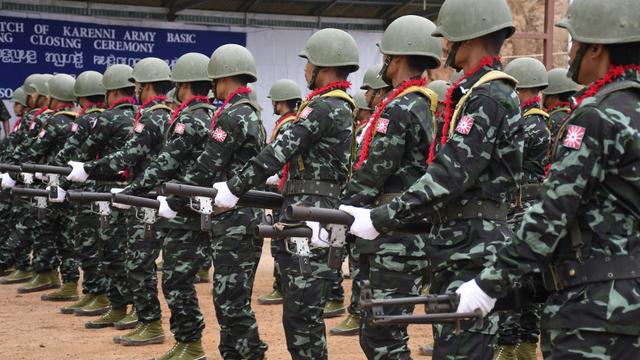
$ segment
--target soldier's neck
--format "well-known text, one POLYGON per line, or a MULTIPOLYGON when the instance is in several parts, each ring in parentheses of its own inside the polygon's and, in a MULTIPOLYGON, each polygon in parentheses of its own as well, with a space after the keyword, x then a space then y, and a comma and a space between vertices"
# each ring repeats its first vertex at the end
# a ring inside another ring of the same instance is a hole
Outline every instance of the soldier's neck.
POLYGON ((401 84, 406 81, 413 79, 417 79, 422 76, 422 72, 413 70, 407 67, 401 67, 391 79, 392 84, 394 88, 398 87, 401 84))
POLYGON ((463 70, 465 74, 475 69, 480 65, 482 61, 488 57, 493 57, 497 56, 487 51, 482 47, 477 47, 479 48, 469 51, 468 57, 463 65, 463 70))
POLYGON ((320 77, 316 80, 316 84, 317 88, 321 88, 328 85, 332 83, 343 81, 346 80, 337 77, 332 74, 324 74, 324 76, 320 77))

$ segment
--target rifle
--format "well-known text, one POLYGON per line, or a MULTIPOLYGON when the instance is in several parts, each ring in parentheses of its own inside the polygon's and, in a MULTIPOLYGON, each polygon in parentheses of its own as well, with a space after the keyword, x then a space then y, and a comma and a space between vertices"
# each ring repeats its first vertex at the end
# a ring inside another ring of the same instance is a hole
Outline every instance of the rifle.
POLYGON ((263 224, 259 225, 254 228, 254 234, 257 238, 288 239, 295 244, 295 251, 290 248, 289 244, 289 240, 285 240, 285 247, 287 252, 298 257, 301 274, 310 274, 312 270, 309 259, 310 254, 309 241, 312 235, 312 231, 309 227, 296 225, 292 226, 287 226, 284 224, 280 223, 275 225, 267 225, 263 224))
POLYGON ((11 196, 30 197, 31 199, 31 205, 35 207, 38 219, 43 219, 45 215, 46 210, 48 207, 48 196, 49 192, 44 189, 38 189, 22 187, 15 187, 11 189, 11 196))
POLYGON ((79 191, 69 191, 66 195, 66 200, 71 203, 78 203, 82 204, 91 203, 91 212, 99 215, 101 228, 105 229, 109 228, 108 218, 111 213, 110 202, 112 198, 112 193, 102 193, 79 191))
POLYGON ((157 220, 157 212, 161 203, 156 199, 157 195, 155 194, 150 194, 143 196, 136 196, 119 193, 111 194, 111 202, 116 203, 133 206, 136 208, 136 218, 144 223, 144 238, 147 240, 154 240, 154 225, 157 220), (138 211, 138 208, 141 208, 142 217, 138 211))
POLYGON ((50 191, 49 198, 57 198, 58 194, 58 188, 60 184, 60 176, 63 175, 65 176, 71 174, 72 168, 70 167, 56 166, 36 164, 23 163, 21 164, 22 172, 33 173, 42 173, 47 175, 48 179, 48 184, 50 187, 50 191))
MULTIPOLYGON (((189 208, 201 214, 201 230, 206 231, 211 229, 211 220, 212 214, 217 215, 230 210, 228 209, 215 208, 213 202, 217 194, 217 190, 213 188, 189 185, 171 182, 163 184, 160 188, 159 193, 163 195, 174 195, 190 198, 189 208)), ((271 209, 278 209, 282 206, 283 198, 280 194, 269 192, 250 190, 238 200, 238 206, 271 209)))
POLYGON ((16 165, 3 163, 0 163, 0 172, 14 172, 18 173, 22 171, 20 165, 16 165))

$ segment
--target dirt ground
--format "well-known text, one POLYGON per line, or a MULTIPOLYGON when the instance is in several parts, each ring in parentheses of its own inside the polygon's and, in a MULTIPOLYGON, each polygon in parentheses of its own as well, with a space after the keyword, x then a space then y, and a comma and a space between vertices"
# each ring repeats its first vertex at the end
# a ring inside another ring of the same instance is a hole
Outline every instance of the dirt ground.
MULTIPOLYGON (((85 329, 83 324, 91 318, 60 314, 59 308, 67 303, 47 302, 39 300, 42 293, 18 294, 16 289, 19 285, 0 285, 0 358, 5 359, 87 359, 151 359, 155 356, 160 356, 173 345, 173 338, 168 336, 164 344, 139 347, 126 347, 112 343, 113 336, 124 333, 112 328, 93 330, 85 329)), ((266 241, 254 289, 253 302, 261 337, 270 346, 266 356, 270 360, 290 359, 287 350, 281 321, 282 311, 281 305, 259 305, 256 298, 271 290, 272 278, 273 260, 269 253, 269 245, 266 241)), ((203 342, 209 359, 220 359, 218 350, 219 328, 215 318, 211 292, 211 284, 196 284, 201 308, 205 317, 206 326, 203 342)), ((328 335, 330 359, 366 359, 361 351, 357 337, 345 337, 328 335)), ((431 340, 431 326, 415 326, 410 327, 411 347, 415 358, 428 358, 419 356, 417 348, 421 344, 431 340)), ((162 296, 164 332, 169 335, 169 311, 162 296)), ((327 330, 336 325, 345 317, 326 319, 327 330)), ((344 284, 346 295, 350 295, 351 281, 345 279, 344 284)))

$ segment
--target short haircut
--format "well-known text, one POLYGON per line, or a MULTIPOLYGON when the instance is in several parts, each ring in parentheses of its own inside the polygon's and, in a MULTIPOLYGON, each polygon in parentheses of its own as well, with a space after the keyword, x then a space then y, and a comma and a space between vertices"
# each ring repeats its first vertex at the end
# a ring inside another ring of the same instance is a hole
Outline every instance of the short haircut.
POLYGON ((91 96, 87 96, 86 98, 89 102, 94 103, 104 103, 105 101, 105 96, 103 95, 93 95, 91 96))
POLYGON ((438 67, 438 62, 434 59, 430 57, 426 56, 418 56, 412 55, 407 57, 407 61, 408 65, 411 69, 415 71, 424 72, 425 70, 438 67))
POLYGON ((511 29, 503 29, 483 36, 481 39, 484 45, 485 49, 494 55, 499 55, 499 54, 504 43, 510 33, 511 29))
POLYGON ((166 95, 166 93, 170 91, 173 87, 173 85, 171 81, 159 81, 155 82, 151 82, 150 84, 155 93, 156 93, 160 95, 166 95))
POLYGON ((640 42, 635 42, 631 43, 611 44, 604 46, 608 49, 610 56, 611 64, 615 66, 622 65, 640 64, 640 42))

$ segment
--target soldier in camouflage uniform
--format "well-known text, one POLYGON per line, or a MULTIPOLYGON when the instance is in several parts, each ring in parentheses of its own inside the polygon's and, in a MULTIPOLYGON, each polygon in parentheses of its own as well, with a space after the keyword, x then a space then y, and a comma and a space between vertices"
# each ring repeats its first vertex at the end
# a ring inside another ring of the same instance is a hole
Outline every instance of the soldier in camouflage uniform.
POLYGON ((357 137, 361 135, 363 131, 367 124, 370 117, 373 113, 373 108, 369 104, 366 98, 366 90, 359 90, 354 93, 353 98, 356 108, 354 112, 354 121, 356 133, 357 137))
MULTIPOLYGON (((311 36, 300 56, 306 59, 305 77, 312 92, 303 103, 290 129, 251 160, 232 178, 227 181, 214 184, 218 192, 215 202, 217 206, 232 207, 236 205, 238 197, 252 188, 262 185, 267 178, 286 166, 286 170, 281 177, 285 179, 283 209, 292 204, 302 202, 316 207, 333 208, 337 206, 340 192, 350 175, 353 132, 352 112, 354 107, 351 98, 344 90, 351 85, 346 80, 348 74, 358 69, 358 48, 352 37, 344 31, 330 28, 320 30, 311 36)), ((323 316, 324 308, 332 283, 336 280, 337 272, 329 267, 327 243, 319 240, 317 232, 311 239, 312 246, 310 257, 311 272, 307 274, 301 272, 299 258, 290 254, 284 256, 279 263, 283 276, 284 303, 283 308, 283 321, 288 350, 293 359, 328 359, 323 316)))
POLYGON ((544 106, 549 115, 548 123, 548 127, 551 133, 552 138, 555 139, 561 128, 570 114, 572 104, 571 100, 577 91, 579 85, 567 76, 567 69, 557 68, 548 71, 549 86, 543 90, 544 100, 544 106))
POLYGON ((538 268, 542 269, 544 286, 549 293, 542 315, 542 349, 546 359, 631 359, 637 357, 640 336, 638 298, 640 291, 638 252, 638 231, 640 220, 638 202, 629 199, 640 199, 638 173, 640 114, 638 108, 640 97, 640 26, 635 18, 640 11, 640 2, 630 1, 612 3, 593 0, 575 0, 570 5, 566 17, 556 25, 569 31, 572 40, 569 75, 575 81, 588 87, 576 97, 576 107, 572 112, 556 145, 551 170, 542 187, 541 200, 527 211, 513 241, 499 252, 496 263, 465 284, 458 311, 479 308, 485 313, 491 309, 496 297, 504 295, 514 281, 538 268))
MULTIPOLYGON (((272 102, 275 114, 280 116, 276 121, 270 138, 269 143, 273 143, 285 133, 291 126, 302 100, 302 96, 299 88, 295 81, 288 79, 282 79, 275 82, 270 89, 268 97, 272 102)), ((282 293, 282 275, 278 260, 287 253, 286 252, 283 239, 271 239, 271 254, 274 259, 274 271, 273 269, 274 280, 273 287, 271 292, 258 298, 258 302, 265 305, 272 304, 282 304, 284 299, 282 293)), ((267 179, 266 183, 271 191, 281 191, 284 185, 282 178, 282 170, 267 179)), ((277 211, 273 211, 272 215, 272 219, 278 219, 280 215, 277 211)))
MULTIPOLYGON (((133 84, 128 81, 132 71, 131 67, 124 65, 119 64, 108 67, 103 75, 103 83, 106 93, 107 110, 98 115, 91 132, 76 153, 76 159, 94 159, 106 156, 122 147, 129 135, 136 110, 133 84)), ((112 208, 107 227, 98 229, 103 275, 108 279, 107 295, 98 295, 87 304, 74 310, 75 315, 85 316, 102 315, 102 317, 86 323, 85 328, 100 328, 113 325, 111 309, 122 309, 132 302, 131 296, 128 290, 124 265, 127 214, 116 208, 112 208)), ((112 187, 117 187, 123 180, 121 176, 96 178, 96 192, 109 192, 112 187)), ((75 170, 76 161, 69 161, 75 170)), ((68 180, 72 180, 73 172, 69 175, 68 180)))
MULTIPOLYGON (((164 103, 165 98, 164 94, 171 85, 169 81, 170 69, 164 61, 154 58, 146 58, 137 64, 132 73, 133 80, 140 84, 144 84, 140 97, 141 104, 135 118, 136 122, 123 147, 97 160, 75 164, 76 172, 70 178, 75 181, 84 181, 90 177, 97 178, 112 178, 125 171, 129 182, 141 178, 147 165, 159 152, 162 146, 161 142, 171 111, 164 103)), ((127 273, 127 284, 132 296, 134 304, 130 313, 126 315, 126 309, 112 309, 108 320, 113 322, 113 326, 118 330, 135 328, 124 336, 115 336, 114 342, 130 345, 121 338, 128 338, 132 345, 143 345, 163 342, 164 336, 160 320, 161 312, 157 294, 157 277, 155 263, 160 251, 165 231, 157 228, 150 238, 145 235, 144 223, 137 219, 129 218, 125 265, 127 273), (131 338, 141 332, 141 337, 131 338)), ((116 205, 121 208, 129 208, 123 205, 116 205)))
MULTIPOLYGON (((385 61, 379 75, 394 87, 378 106, 366 131, 354 173, 343 194, 342 203, 349 206, 372 207, 386 204, 416 181, 426 170, 429 145, 433 138, 433 116, 437 102, 437 95, 425 87, 426 81, 420 77, 425 70, 440 67, 441 40, 430 36, 436 27, 430 20, 417 16, 409 15, 399 18, 391 23, 383 35, 379 46, 385 61)), ((426 236, 390 233, 373 240, 356 238, 355 245, 359 254, 361 279, 369 282, 375 298, 393 298, 419 295, 422 289, 424 273, 427 267, 426 236)), ((389 326, 375 326, 365 319, 361 322, 360 344, 368 359, 410 359, 407 325, 389 326)), ((396 306, 385 308, 389 315, 411 314, 414 306, 396 306)))
MULTIPOLYGON (((371 210, 359 208, 341 207, 355 216, 350 232, 365 239, 374 239, 382 233, 393 231, 401 224, 428 217, 433 225, 428 236, 426 251, 431 262, 431 293, 441 294, 455 291, 461 284, 475 276, 495 259, 496 251, 513 235, 506 221, 508 209, 521 178, 524 135, 522 129, 524 125, 515 88, 515 79, 500 71, 501 66, 497 56, 503 43, 515 31, 508 5, 504 0, 477 1, 457 0, 446 0, 439 13, 438 26, 432 35, 448 38, 450 49, 446 64, 465 71, 448 92, 442 136, 437 140, 443 144, 437 155, 430 149, 428 171, 410 188, 387 204, 371 210), (468 21, 472 18, 484 21, 468 21)), ((434 358, 441 359, 467 358, 491 359, 493 355, 493 344, 498 319, 494 316, 487 319, 482 328, 477 329, 472 321, 461 321, 459 333, 453 324, 434 325, 434 358)))

